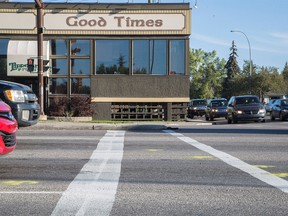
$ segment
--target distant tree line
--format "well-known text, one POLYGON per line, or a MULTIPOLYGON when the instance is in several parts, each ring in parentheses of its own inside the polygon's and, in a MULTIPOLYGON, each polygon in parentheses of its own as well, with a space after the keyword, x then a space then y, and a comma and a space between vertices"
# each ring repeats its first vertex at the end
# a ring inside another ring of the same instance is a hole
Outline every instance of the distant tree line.
POLYGON ((190 98, 203 98, 207 99, 212 98, 225 98, 229 99, 232 95, 249 94, 258 95, 262 101, 267 93, 274 93, 286 95, 288 94, 288 63, 286 62, 282 71, 278 71, 278 69, 274 67, 270 67, 258 66, 252 63, 252 70, 250 76, 250 62, 246 60, 244 63, 243 68, 240 68, 237 61, 237 48, 233 40, 230 50, 230 54, 228 60, 218 58, 214 49, 212 52, 206 52, 201 49, 190 49, 190 98))

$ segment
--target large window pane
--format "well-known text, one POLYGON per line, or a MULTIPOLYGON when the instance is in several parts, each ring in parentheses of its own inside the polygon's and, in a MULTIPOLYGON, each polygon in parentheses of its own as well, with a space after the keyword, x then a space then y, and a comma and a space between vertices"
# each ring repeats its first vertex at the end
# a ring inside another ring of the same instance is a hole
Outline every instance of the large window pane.
POLYGON ((90 73, 90 59, 71 59, 71 73, 74 74, 85 75, 89 75, 90 73))
POLYGON ((150 40, 150 70, 153 75, 166 75, 167 71, 167 51, 166 40, 150 40))
POLYGON ((74 56, 82 56, 80 55, 90 56, 90 40, 72 40, 71 43, 71 55, 74 56))
POLYGON ((148 74, 150 73, 149 66, 149 40, 134 40, 133 43, 133 74, 148 74))
POLYGON ((67 94, 67 78, 51 78, 50 81, 50 94, 67 94))
POLYGON ((7 39, 0 39, 0 75, 1 79, 6 79, 7 75, 7 52, 8 44, 9 40, 7 39))
POLYGON ((7 49, 9 40, 7 39, 0 39, 0 56, 6 55, 5 56, 7 55, 7 49))
POLYGON ((185 73, 185 41, 183 40, 171 40, 170 43, 170 67, 169 74, 173 75, 175 74, 179 74, 184 75, 185 73))
POLYGON ((68 74, 67 59, 52 59, 52 74, 55 75, 66 75, 68 74))
POLYGON ((68 41, 66 40, 61 40, 63 39, 59 40, 60 39, 54 40, 54 39, 50 41, 50 49, 51 55, 63 55, 67 56, 67 47, 68 41))
POLYGON ((99 74, 129 74, 129 40, 96 40, 96 73, 99 74))
POLYGON ((90 78, 72 78, 71 81, 71 93, 74 94, 90 94, 90 78))

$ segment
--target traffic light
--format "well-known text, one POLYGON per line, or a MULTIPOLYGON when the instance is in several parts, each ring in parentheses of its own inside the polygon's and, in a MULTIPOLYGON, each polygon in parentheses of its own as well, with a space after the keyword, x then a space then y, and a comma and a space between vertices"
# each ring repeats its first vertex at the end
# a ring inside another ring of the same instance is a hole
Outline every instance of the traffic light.
POLYGON ((43 60, 43 72, 44 72, 48 71, 50 67, 49 64, 50 60, 43 60))
POLYGON ((29 72, 33 72, 34 70, 34 59, 27 59, 27 69, 29 72))

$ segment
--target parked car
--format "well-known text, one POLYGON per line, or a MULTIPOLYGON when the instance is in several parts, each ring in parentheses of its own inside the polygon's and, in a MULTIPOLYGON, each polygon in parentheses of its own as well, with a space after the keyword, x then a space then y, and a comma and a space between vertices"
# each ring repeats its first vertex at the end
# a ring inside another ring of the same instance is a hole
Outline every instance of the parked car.
POLYGON ((266 104, 265 105, 266 113, 272 114, 271 113, 271 112, 273 104, 276 100, 277 99, 273 99, 269 100, 270 101, 266 104))
POLYGON ((277 99, 273 104, 271 111, 270 117, 272 121, 276 119, 274 118, 278 118, 282 121, 288 118, 288 99, 277 99))
POLYGON ((204 99, 192 99, 189 104, 188 108, 188 112, 187 114, 188 118, 194 118, 194 116, 201 116, 201 118, 204 114, 205 116, 205 110, 207 103, 208 102, 204 99))
POLYGON ((11 152, 15 149, 16 145, 16 134, 18 126, 17 127, 17 122, 13 115, 9 106, 1 100, 0 101, 0 155, 3 155, 11 152))
POLYGON ((242 95, 240 96, 232 96, 229 101, 227 107, 227 118, 228 124, 233 123, 231 122, 236 123, 239 121, 258 121, 265 122, 265 119, 266 111, 263 104, 262 104, 257 96, 253 95, 242 95))
POLYGON ((22 127, 26 126, 30 126, 35 124, 37 123, 40 116, 40 106, 37 102, 37 98, 36 96, 30 87, 25 85, 13 82, 6 81, 0 80, 0 98, 11 107, 12 111, 12 112, 18 123, 18 126, 22 127))
POLYGON ((205 118, 208 122, 208 120, 213 121, 214 118, 225 117, 226 117, 227 100, 223 98, 224 99, 210 99, 207 104, 205 111, 205 118))

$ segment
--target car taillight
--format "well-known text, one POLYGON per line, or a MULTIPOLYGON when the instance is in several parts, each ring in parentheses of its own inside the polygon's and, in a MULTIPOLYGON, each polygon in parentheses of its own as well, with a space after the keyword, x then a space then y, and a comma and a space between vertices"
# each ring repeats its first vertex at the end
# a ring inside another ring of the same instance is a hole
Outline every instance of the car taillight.
POLYGON ((23 91, 19 90, 6 90, 5 92, 7 99, 8 99, 13 102, 25 102, 25 99, 23 91))

